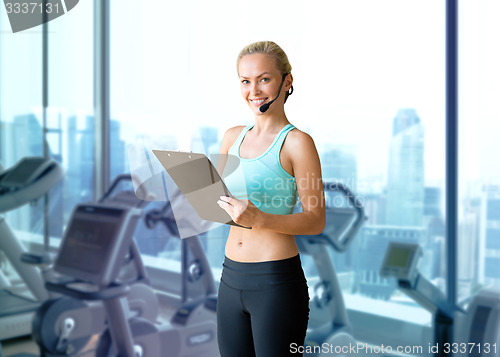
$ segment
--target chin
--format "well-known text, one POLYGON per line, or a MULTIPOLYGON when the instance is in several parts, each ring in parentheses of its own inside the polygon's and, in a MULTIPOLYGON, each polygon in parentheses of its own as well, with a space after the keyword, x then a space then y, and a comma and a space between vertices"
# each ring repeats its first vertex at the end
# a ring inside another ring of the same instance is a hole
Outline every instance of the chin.
POLYGON ((257 108, 254 110, 253 111, 256 116, 259 116, 264 114, 266 113, 262 113, 259 109, 260 108, 257 108))
POLYGON ((260 108, 259 110, 260 107, 256 107, 252 105, 249 105, 250 110, 256 115, 262 114, 264 113, 260 112, 260 108))

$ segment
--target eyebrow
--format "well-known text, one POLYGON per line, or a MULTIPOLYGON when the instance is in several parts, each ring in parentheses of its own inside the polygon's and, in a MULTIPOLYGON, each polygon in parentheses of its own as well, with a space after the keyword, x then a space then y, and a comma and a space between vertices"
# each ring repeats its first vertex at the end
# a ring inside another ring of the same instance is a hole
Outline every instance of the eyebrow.
MULTIPOLYGON (((263 75, 268 74, 269 76, 269 73, 268 72, 264 72, 258 76, 256 77, 259 78, 263 76, 263 75)), ((249 77, 240 76, 240 78, 245 78, 246 79, 249 77)))

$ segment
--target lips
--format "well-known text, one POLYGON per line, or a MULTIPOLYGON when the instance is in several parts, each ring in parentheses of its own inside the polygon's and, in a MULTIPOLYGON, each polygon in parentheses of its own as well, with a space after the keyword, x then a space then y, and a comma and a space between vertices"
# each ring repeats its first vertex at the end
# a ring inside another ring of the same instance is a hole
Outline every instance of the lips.
POLYGON ((259 106, 263 104, 267 99, 268 98, 263 98, 259 99, 250 99, 250 102, 254 105, 259 106))

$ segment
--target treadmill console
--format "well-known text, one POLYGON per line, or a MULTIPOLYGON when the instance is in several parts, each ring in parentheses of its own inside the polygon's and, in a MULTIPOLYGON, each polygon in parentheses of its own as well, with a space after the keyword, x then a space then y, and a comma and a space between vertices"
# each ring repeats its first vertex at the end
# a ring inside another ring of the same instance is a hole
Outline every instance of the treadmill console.
POLYGON ((407 281, 413 281, 418 274, 417 267, 419 258, 422 254, 421 248, 418 244, 398 242, 390 242, 386 252, 380 272, 380 275, 384 277, 394 277, 398 280, 407 281))
POLYGON ((92 283, 100 286, 107 285, 116 279, 122 266, 129 249, 136 224, 140 216, 135 209, 124 207, 103 206, 102 204, 83 204, 76 206, 65 232, 55 264, 55 271, 83 281, 92 283))

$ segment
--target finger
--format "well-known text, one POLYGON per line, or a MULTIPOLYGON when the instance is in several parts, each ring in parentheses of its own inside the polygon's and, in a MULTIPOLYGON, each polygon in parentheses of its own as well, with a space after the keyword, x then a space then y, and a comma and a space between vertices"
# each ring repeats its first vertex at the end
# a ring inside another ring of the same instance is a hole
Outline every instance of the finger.
POLYGON ((237 205, 239 201, 231 197, 225 196, 220 196, 220 199, 221 201, 226 203, 231 206, 235 206, 237 205))
POLYGON ((217 202, 221 208, 225 209, 226 210, 232 207, 231 204, 222 200, 218 200, 217 202))
POLYGON ((229 203, 219 200, 217 202, 219 206, 220 207, 228 214, 233 218, 232 215, 233 208, 229 203))

